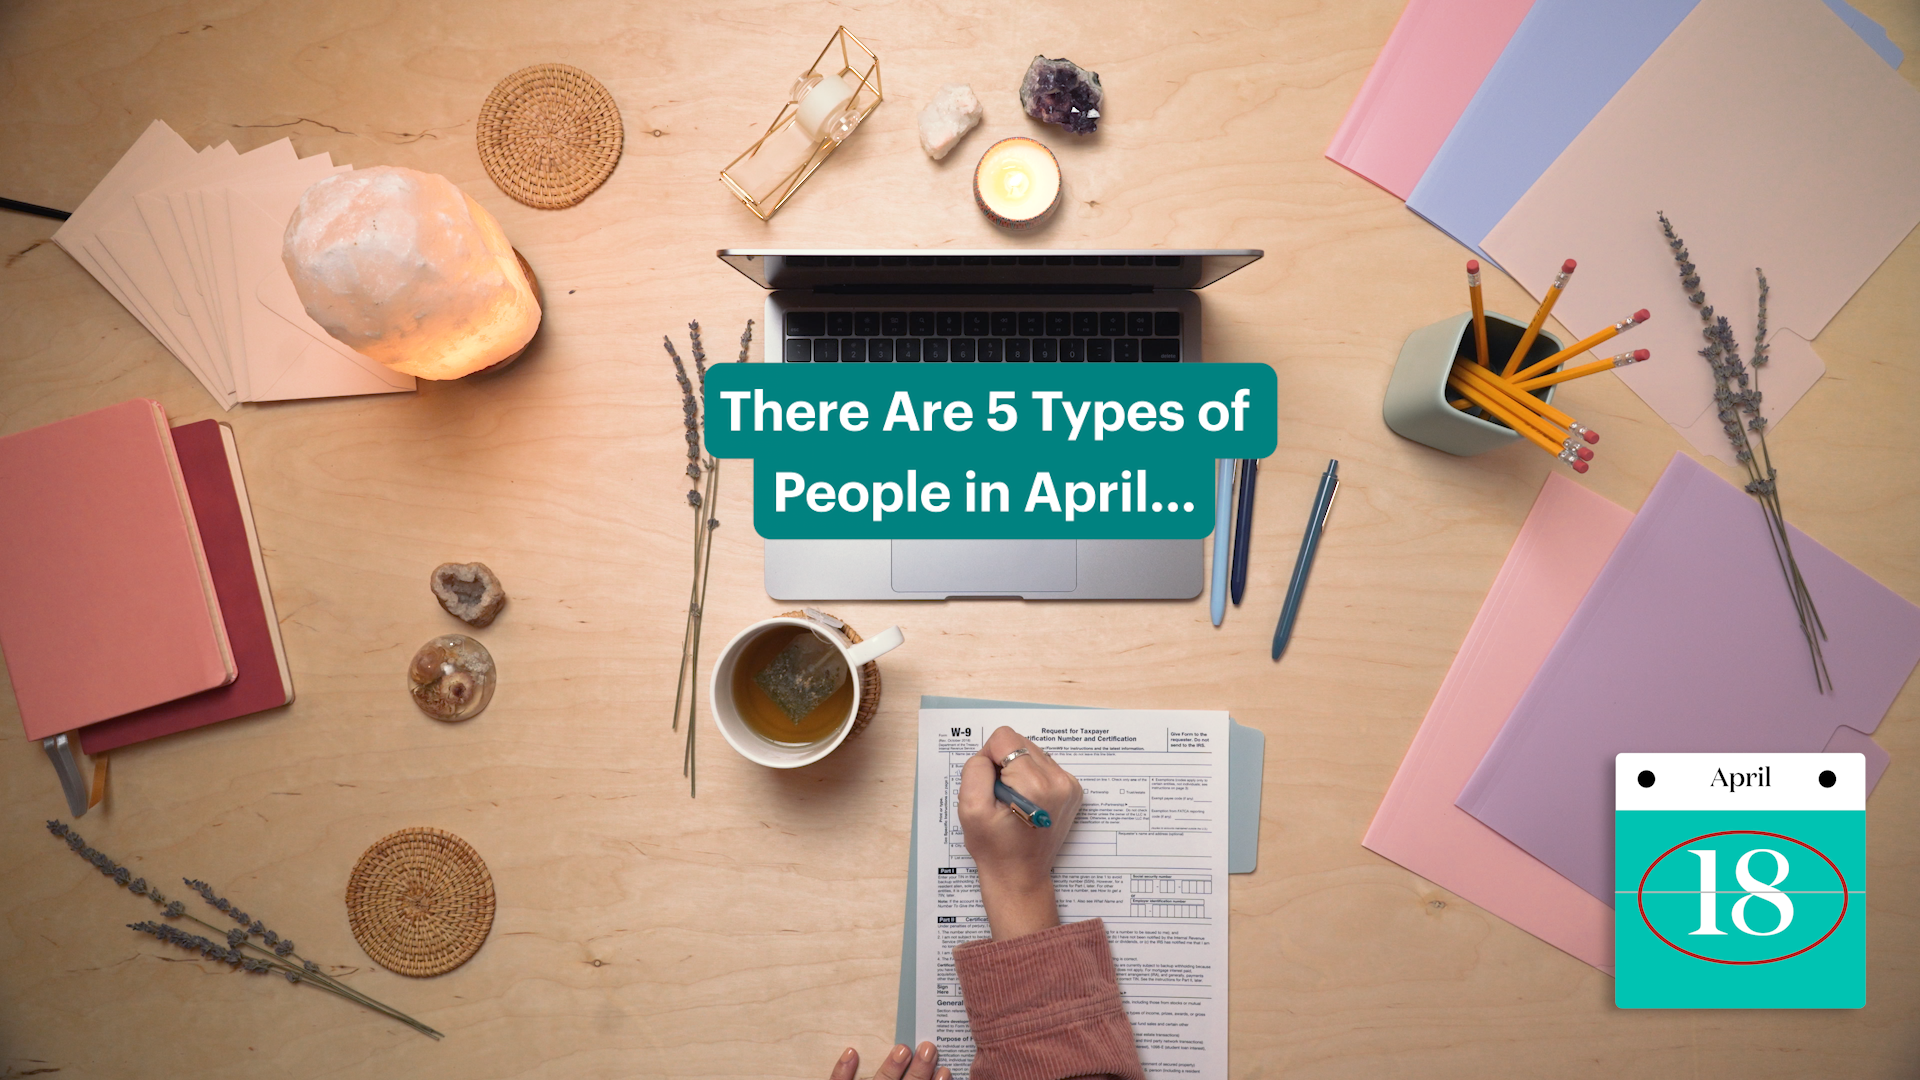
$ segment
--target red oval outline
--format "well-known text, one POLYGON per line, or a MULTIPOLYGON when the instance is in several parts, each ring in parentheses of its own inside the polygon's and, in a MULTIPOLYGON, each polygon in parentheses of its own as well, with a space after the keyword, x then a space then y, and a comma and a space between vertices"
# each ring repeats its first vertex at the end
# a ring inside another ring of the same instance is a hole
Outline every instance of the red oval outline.
POLYGON ((1758 830, 1725 830, 1695 837, 1681 842, 1668 849, 1649 864, 1641 879, 1637 893, 1637 904, 1644 924, 1664 944, 1693 958, 1726 965, 1745 966, 1776 962, 1803 954, 1827 940, 1839 927, 1844 920, 1850 901, 1850 895, 1844 875, 1830 858, 1813 846, 1790 836, 1758 830), (1833 926, 1817 940, 1801 949, 1781 956, 1758 960, 1725 960, 1694 953, 1673 943, 1652 926, 1644 907, 1644 888, 1653 868, 1676 850, 1701 840, 1726 835, 1759 835, 1785 840, 1813 852, 1829 865, 1842 885, 1842 909, 1833 926))

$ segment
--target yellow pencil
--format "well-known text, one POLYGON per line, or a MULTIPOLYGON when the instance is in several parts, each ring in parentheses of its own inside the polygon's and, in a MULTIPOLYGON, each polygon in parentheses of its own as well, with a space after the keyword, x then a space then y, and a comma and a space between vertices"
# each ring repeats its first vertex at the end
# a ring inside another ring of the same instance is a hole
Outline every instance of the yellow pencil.
POLYGON ((1567 429, 1535 409, 1529 407, 1524 400, 1500 389, 1486 380, 1492 378, 1491 373, 1482 372, 1472 365, 1457 365, 1456 373, 1463 379, 1463 384, 1475 388, 1543 436, 1565 449, 1572 450, 1577 444, 1567 429), (1482 374, 1487 378, 1474 378, 1482 374))
POLYGON ((1585 473, 1588 469, 1587 462, 1577 455, 1574 450, 1556 445, 1531 425, 1519 419, 1519 415, 1496 401, 1498 395, 1484 394, 1476 387, 1468 385, 1460 376, 1450 375, 1449 385, 1488 412, 1505 422, 1510 428, 1536 444, 1558 459, 1567 462, 1578 472, 1585 473))
POLYGON ((1576 260, 1569 258, 1563 264, 1561 271, 1546 294, 1517 346, 1506 363, 1502 372, 1503 376, 1511 376, 1528 352, 1569 278, 1576 267, 1576 260))
POLYGON ((1467 263, 1468 281, 1476 348, 1476 358, 1481 367, 1490 369, 1491 365, 1490 361, 1480 275, 1480 265, 1478 261, 1470 259, 1467 263))
POLYGON ((1632 316, 1600 331, 1510 376, 1511 380, 1517 384, 1547 371, 1609 339, 1647 320, 1650 316, 1647 309, 1641 309, 1632 316))
POLYGON ((1577 422, 1569 415, 1530 393, 1525 392, 1506 380, 1472 365, 1456 362, 1455 370, 1466 374, 1489 392, 1497 393, 1511 399, 1512 404, 1545 418, 1589 443, 1598 443, 1598 433, 1577 422))
POLYGON ((1544 375, 1514 385, 1521 390, 1530 390, 1551 385, 1647 360, 1650 355, 1649 350, 1639 349, 1565 370, 1544 375))

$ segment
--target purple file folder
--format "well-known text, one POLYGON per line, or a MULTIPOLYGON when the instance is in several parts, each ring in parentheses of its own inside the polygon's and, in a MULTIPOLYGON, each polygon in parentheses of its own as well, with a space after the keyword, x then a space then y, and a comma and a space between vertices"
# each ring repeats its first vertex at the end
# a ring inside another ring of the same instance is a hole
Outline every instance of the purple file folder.
POLYGON ((1884 755, 1867 740, 1920 659, 1920 610, 1791 526, 1793 550, 1829 635, 1823 650, 1833 681, 1832 693, 1819 694, 1804 640, 1757 501, 1685 456, 1675 456, 1458 798, 1455 804, 1607 904, 1613 900, 1613 762, 1620 752, 1866 752, 1884 768, 1884 755))

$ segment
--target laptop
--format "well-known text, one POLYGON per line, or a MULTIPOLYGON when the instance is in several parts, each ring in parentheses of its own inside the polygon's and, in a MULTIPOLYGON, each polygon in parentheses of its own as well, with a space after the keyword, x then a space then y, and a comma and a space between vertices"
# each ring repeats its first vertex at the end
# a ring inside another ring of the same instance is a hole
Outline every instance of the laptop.
MULTIPOLYGON (((1260 250, 794 250, 722 249, 717 256, 767 291, 764 360, 788 363, 1182 363, 1202 361, 1200 289, 1263 257, 1260 250)), ((1192 599, 1203 590, 1203 540, 927 540, 766 540, 765 589, 774 600, 819 600, 998 598, 1049 599, 1192 599)))

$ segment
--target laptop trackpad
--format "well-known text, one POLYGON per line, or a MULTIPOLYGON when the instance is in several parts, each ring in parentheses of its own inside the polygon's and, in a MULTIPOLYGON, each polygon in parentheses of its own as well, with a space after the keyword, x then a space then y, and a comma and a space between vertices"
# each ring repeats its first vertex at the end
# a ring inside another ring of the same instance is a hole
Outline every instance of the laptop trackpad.
POLYGON ((1073 591, 1077 584, 1077 540, 1050 540, 896 540, 892 542, 892 585, 896 591, 909 593, 1002 594, 1073 591))

